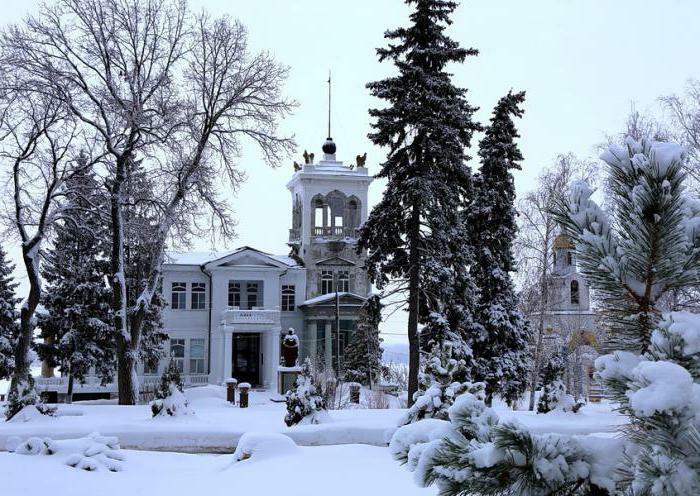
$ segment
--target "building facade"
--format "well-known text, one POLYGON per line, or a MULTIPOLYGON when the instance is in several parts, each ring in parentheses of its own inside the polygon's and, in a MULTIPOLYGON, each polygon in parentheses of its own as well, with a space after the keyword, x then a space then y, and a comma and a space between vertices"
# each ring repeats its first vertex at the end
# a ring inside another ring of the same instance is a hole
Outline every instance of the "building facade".
MULTIPOLYGON (((164 328, 170 338, 165 345, 167 357, 155 368, 139 365, 140 384, 155 384, 170 359, 175 361, 182 374, 185 385, 218 384, 229 378, 272 390, 278 389, 281 335, 292 327, 299 337, 301 358, 310 357, 323 365, 341 366, 344 347, 355 328, 360 309, 371 289, 363 264, 363 256, 356 252, 358 231, 368 214, 368 187, 372 180, 362 160, 358 159, 358 166, 345 164, 336 160, 336 146, 329 138, 323 145, 323 159, 315 164, 312 155, 305 154, 305 164, 298 166, 287 185, 293 200, 287 255, 274 255, 246 246, 225 253, 169 252, 163 267, 162 290, 167 306, 162 312, 164 328)), ((38 389, 61 394, 67 386, 65 378, 46 377, 37 379, 38 389)), ((86 395, 116 391, 116 385, 101 387, 96 380, 90 380, 84 385, 75 385, 75 393, 86 395)))

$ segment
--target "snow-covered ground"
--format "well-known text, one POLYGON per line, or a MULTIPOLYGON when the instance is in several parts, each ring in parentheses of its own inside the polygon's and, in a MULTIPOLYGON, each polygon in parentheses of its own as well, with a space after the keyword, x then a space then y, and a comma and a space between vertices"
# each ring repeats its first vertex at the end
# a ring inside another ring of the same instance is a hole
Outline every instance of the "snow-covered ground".
MULTIPOLYGON (((148 405, 136 406, 120 406, 113 404, 79 403, 71 405, 59 405, 57 417, 39 417, 26 421, 0 422, 0 450, 4 449, 7 439, 15 435, 23 439, 33 436, 61 439, 82 437, 94 432, 118 437, 122 448, 146 450, 176 451, 194 453, 232 453, 244 432, 280 432, 290 437, 300 446, 311 446, 347 444, 363 444, 386 446, 396 428, 397 421, 405 410, 399 409, 347 409, 331 411, 328 422, 317 425, 302 425, 289 428, 284 425, 285 403, 272 403, 270 393, 252 391, 248 410, 226 403, 224 388, 215 385, 185 390, 194 415, 174 418, 152 418, 148 405)), ((516 418, 535 432, 557 432, 571 434, 610 433, 625 419, 611 411, 610 406, 604 403, 587 405, 578 413, 553 413, 541 415, 526 411, 514 411, 496 404, 496 411, 502 419, 516 418)))
POLYGON ((332 494, 336 496, 384 494, 400 494, 404 496, 437 494, 437 489, 421 489, 414 484, 411 475, 390 456, 388 449, 364 445, 342 445, 344 446, 301 447, 298 452, 259 459, 254 457, 235 463, 233 455, 202 455, 144 452, 124 450, 123 470, 115 473, 104 470, 88 472, 67 466, 54 456, 28 456, 5 452, 0 454, 0 486, 2 494, 33 495, 45 494, 79 496, 123 496, 146 496, 202 494, 209 496, 241 494, 258 495, 310 496, 332 494))

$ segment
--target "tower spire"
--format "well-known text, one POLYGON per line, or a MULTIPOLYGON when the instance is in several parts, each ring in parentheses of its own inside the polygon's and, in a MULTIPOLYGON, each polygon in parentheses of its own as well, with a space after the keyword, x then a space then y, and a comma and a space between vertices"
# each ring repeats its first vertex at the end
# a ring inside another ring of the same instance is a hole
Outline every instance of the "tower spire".
POLYGON ((329 69, 328 81, 327 79, 328 87, 328 131, 327 138, 322 147, 322 149, 325 155, 324 158, 326 160, 335 160, 336 146, 331 137, 331 72, 329 69))
POLYGON ((328 82, 328 133, 327 135, 328 139, 331 139, 331 84, 331 72, 329 68, 329 74, 327 84, 328 82))

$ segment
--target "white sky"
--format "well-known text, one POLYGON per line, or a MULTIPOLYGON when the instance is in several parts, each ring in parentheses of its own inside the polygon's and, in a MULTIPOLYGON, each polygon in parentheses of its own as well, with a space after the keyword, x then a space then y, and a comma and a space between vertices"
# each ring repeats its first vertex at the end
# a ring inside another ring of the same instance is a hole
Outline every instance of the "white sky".
MULTIPOLYGON (((465 47, 475 47, 482 53, 453 69, 456 83, 469 88, 470 103, 482 107, 477 116, 485 124, 494 105, 509 89, 526 90, 525 116, 519 124, 521 148, 525 157, 522 171, 515 176, 519 193, 529 190, 540 169, 560 153, 572 152, 585 157, 593 154, 593 146, 602 141, 605 134, 620 130, 633 101, 639 111, 655 107, 658 96, 682 92, 686 79, 700 77, 700 58, 697 54, 700 38, 700 3, 695 1, 590 0, 488 1, 462 1, 449 33, 465 47)), ((326 132, 326 81, 329 68, 333 75, 333 136, 338 146, 338 159, 352 161, 357 154, 367 151, 370 173, 375 171, 385 155, 367 141, 370 120, 366 109, 376 104, 363 85, 391 73, 391 65, 378 63, 374 48, 384 46, 383 31, 406 23, 408 10, 400 0, 246 0, 189 0, 193 10, 204 8, 215 14, 226 13, 248 25, 252 49, 269 51, 291 68, 286 94, 300 102, 295 114, 282 124, 284 131, 296 135, 299 152, 278 170, 267 168, 254 148, 246 148, 240 162, 249 178, 232 202, 237 214, 239 238, 229 246, 249 245, 273 253, 286 253, 287 232, 291 222, 291 199, 285 185, 292 173, 291 160, 300 161, 304 148, 319 154, 326 132)), ((3 24, 16 21, 37 10, 38 0, 2 0, 3 24)), ((383 325, 386 332, 405 333, 405 319, 400 314, 383 325)), ((380 198, 382 185, 375 182, 370 191, 370 207, 380 198)), ((402 338, 386 335, 387 342, 402 338)), ((7 246, 14 256, 17 247, 7 246)), ((208 249, 206 240, 198 247, 208 249)))

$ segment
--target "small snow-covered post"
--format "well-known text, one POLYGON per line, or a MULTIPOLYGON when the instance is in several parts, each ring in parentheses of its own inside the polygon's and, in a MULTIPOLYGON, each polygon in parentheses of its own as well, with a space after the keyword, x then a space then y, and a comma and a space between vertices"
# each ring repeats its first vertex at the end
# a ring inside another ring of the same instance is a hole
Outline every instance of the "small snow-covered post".
POLYGON ((234 378, 229 378, 225 380, 225 382, 227 390, 227 401, 232 404, 235 404, 235 389, 237 384, 237 380, 234 378))
POLYGON ((251 387, 250 383, 241 383, 239 386, 240 393, 239 394, 239 408, 248 408, 248 394, 251 387))

